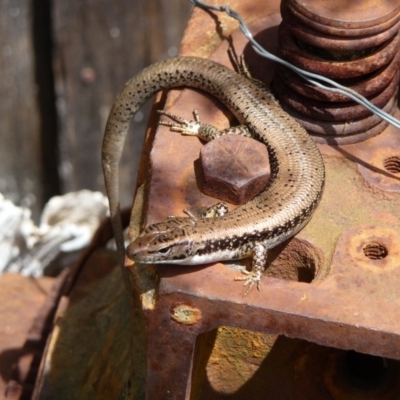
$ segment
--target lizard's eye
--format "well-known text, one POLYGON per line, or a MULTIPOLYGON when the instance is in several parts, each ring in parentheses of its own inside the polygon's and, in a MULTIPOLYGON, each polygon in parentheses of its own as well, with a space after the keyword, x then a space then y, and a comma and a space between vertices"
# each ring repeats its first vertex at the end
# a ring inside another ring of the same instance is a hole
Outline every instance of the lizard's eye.
POLYGON ((171 251, 172 247, 173 246, 166 246, 166 247, 154 250, 148 250, 148 253, 151 254, 159 254, 166 255, 171 251))
POLYGON ((169 253, 171 249, 171 246, 167 246, 169 247, 165 247, 158 250, 159 253, 164 254, 164 255, 169 253))

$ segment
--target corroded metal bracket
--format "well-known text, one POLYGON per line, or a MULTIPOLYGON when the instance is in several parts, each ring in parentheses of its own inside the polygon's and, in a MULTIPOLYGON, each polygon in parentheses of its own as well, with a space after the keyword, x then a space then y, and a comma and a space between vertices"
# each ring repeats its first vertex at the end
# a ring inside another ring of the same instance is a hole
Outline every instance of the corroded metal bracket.
MULTIPOLYGON (((320 144, 327 170, 326 187, 322 201, 310 224, 295 238, 287 242, 271 253, 269 275, 263 278, 261 292, 254 290, 244 299, 242 286, 233 279, 239 273, 223 264, 191 267, 179 266, 161 266, 156 268, 159 279, 151 289, 156 295, 151 302, 143 292, 142 299, 147 299, 143 306, 148 326, 147 399, 188 399, 195 342, 198 335, 220 326, 230 326, 300 338, 319 344, 397 359, 400 359, 400 325, 397 315, 400 308, 400 215, 398 211, 400 198, 400 132, 390 126, 382 134, 361 143, 334 147, 320 144)), ((182 137, 160 126, 153 144, 151 157, 152 173, 148 183, 149 202, 145 209, 146 223, 156 222, 170 215, 181 215, 185 208, 194 210, 211 205, 217 201, 202 194, 197 187, 193 166, 198 157, 202 144, 196 138, 182 137)), ((185 90, 171 95, 167 103, 168 111, 189 118, 193 108, 197 109, 203 121, 222 128, 227 127, 231 119, 229 113, 212 99, 197 92, 185 90)), ((257 40, 271 51, 275 53, 277 25, 280 20, 277 1, 267 7, 256 5, 247 11, 237 2, 231 5, 247 18, 246 12, 267 16, 253 21, 250 26, 257 40)), ((233 32, 231 39, 237 52, 245 54, 248 63, 255 76, 269 83, 276 67, 268 61, 259 59, 251 50, 239 32, 233 32)), ((197 9, 192 19, 182 47, 184 55, 193 55, 192 48, 202 48, 193 34, 200 25, 202 30, 214 30, 216 17, 197 9)), ((208 53, 198 51, 198 56, 207 56, 228 66, 227 41, 208 53)), ((131 237, 138 227, 131 225, 131 237)))
MULTIPOLYGON (((190 267, 183 273, 180 267, 159 268, 160 279, 159 296, 154 310, 146 312, 149 328, 148 375, 147 388, 148 398, 162 398, 161 393, 171 392, 176 399, 185 397, 190 388, 193 353, 197 336, 220 326, 229 326, 305 339, 319 344, 400 359, 400 326, 397 322, 397 315, 400 304, 400 269, 398 263, 400 234, 393 229, 374 226, 360 226, 344 233, 338 241, 328 277, 317 283, 302 283, 273 278, 264 278, 262 293, 254 292, 244 299, 231 282, 238 273, 221 264, 210 267, 190 267), (380 259, 380 252, 390 248, 391 255, 380 259)), ((287 246, 302 249, 295 239, 287 246)))

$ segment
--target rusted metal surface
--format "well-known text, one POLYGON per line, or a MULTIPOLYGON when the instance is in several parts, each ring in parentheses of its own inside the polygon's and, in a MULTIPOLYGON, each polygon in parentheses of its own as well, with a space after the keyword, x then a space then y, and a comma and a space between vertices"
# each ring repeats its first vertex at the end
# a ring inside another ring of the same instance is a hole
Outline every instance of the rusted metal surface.
POLYGON ((18 400, 21 398, 23 390, 23 386, 17 382, 13 380, 9 382, 8 382, 6 390, 4 394, 5 394, 5 400, 18 400))
POLYGON ((270 173, 268 152, 265 146, 261 143, 249 138, 241 136, 229 134, 208 143, 200 150, 200 167, 199 182, 202 192, 208 195, 234 204, 244 204, 250 200, 265 189, 269 179, 270 173))
POLYGON ((344 145, 349 145, 359 143, 376 136, 382 133, 388 126, 388 122, 384 121, 381 121, 364 132, 363 130, 357 133, 342 136, 338 135, 326 135, 314 134, 311 130, 309 134, 313 134, 313 138, 316 143, 322 144, 326 144, 335 146, 344 145))
MULTIPOLYGON (((347 136, 365 132, 382 122, 381 118, 375 115, 367 116, 366 118, 355 120, 350 120, 339 122, 317 120, 301 114, 289 106, 282 104, 283 108, 296 118, 299 123, 314 135, 335 136, 339 138, 343 136, 347 136)), ((386 105, 381 109, 391 114, 397 102, 397 97, 392 97, 386 105)))
POLYGON ((340 51, 353 50, 359 51, 363 50, 372 49, 382 44, 395 36, 398 32, 400 25, 400 21, 388 29, 380 33, 373 35, 363 35, 359 37, 351 36, 351 40, 344 36, 334 36, 317 31, 302 23, 292 16, 291 13, 285 13, 284 18, 287 23, 287 28, 299 39, 307 43, 321 48, 340 51))
POLYGON ((297 0, 288 0, 289 6, 308 18, 321 24, 340 28, 353 29, 359 29, 377 26, 389 21, 398 16, 400 9, 400 5, 396 2, 389 0, 378 1, 376 0, 369 0, 352 3, 350 8, 347 0, 325 0, 316 2, 312 0, 301 1, 297 0))
MULTIPOLYGON (((53 399, 101 399, 118 398, 123 399, 140 398, 143 387, 143 369, 144 357, 142 356, 144 324, 138 307, 132 306, 138 299, 129 299, 125 291, 121 272, 117 262, 118 257, 116 251, 105 248, 112 235, 110 220, 105 220, 96 232, 91 244, 70 272, 60 300, 57 304, 57 313, 52 321, 53 329, 48 338, 46 348, 42 358, 32 399, 36 400, 53 399), (135 366, 131 366, 131 355, 134 354, 135 366), (135 340, 135 347, 131 346, 133 336, 135 340), (135 327, 130 323, 135 319, 135 327)), ((123 226, 127 226, 130 212, 123 209, 123 226)))
MULTIPOLYGON (((360 173, 366 181, 370 185, 385 193, 400 193, 400 136, 398 130, 390 126, 380 135, 364 144, 361 144, 359 148, 352 151, 353 156, 358 157, 362 157, 362 161, 358 165, 358 169, 360 173)), ((396 117, 399 118, 399 112, 396 117)))
POLYGON ((189 267, 183 275, 178 267, 159 268, 161 279, 159 298, 155 310, 148 315, 150 326, 163 326, 163 335, 156 331, 149 332, 151 351, 148 355, 151 369, 157 365, 162 366, 159 373, 150 373, 148 383, 153 395, 171 389, 181 399, 187 389, 186 385, 179 390, 174 382, 166 382, 165 376, 179 376, 179 384, 190 381, 191 361, 195 338, 199 334, 225 325, 301 338, 317 343, 345 349, 353 349, 392 358, 400 359, 399 327, 394 324, 397 315, 400 271, 398 260, 400 253, 398 232, 394 229, 375 226, 358 226, 345 232, 339 239, 328 276, 323 280, 310 284, 286 281, 281 279, 267 278, 263 293, 252 292, 250 300, 245 299, 226 282, 234 277, 237 273, 220 264, 212 267, 189 267), (201 311, 202 319, 185 330, 170 317, 170 311, 183 301, 201 311), (170 352, 179 352, 180 357, 171 357, 170 352), (376 251, 370 247, 386 249, 383 251, 376 251))
POLYGON ((331 348, 318 346, 309 343, 300 347, 294 354, 294 385, 298 400, 321 399, 327 399, 340 400, 344 399, 363 400, 367 399, 374 400, 386 400, 399 398, 400 391, 399 368, 399 363, 393 360, 387 360, 379 358, 372 359, 365 355, 331 348), (363 364, 364 370, 357 365, 358 370, 354 370, 354 363, 363 364))
MULTIPOLYGON (((311 117, 317 120, 340 122, 350 121, 365 118, 373 113, 364 107, 354 102, 346 102, 338 103, 322 102, 310 99, 295 92, 286 85, 276 76, 273 83, 273 87, 281 101, 289 105, 297 111, 304 115, 311 117)), ((400 73, 397 73, 393 80, 381 93, 369 99, 371 103, 375 105, 379 108, 384 108, 393 97, 397 91, 400 73)))
POLYGON ((343 51, 344 50, 359 50, 370 49, 381 44, 390 39, 397 34, 400 26, 400 21, 399 21, 387 29, 373 35, 361 31, 359 36, 350 35, 351 41, 343 32, 338 36, 319 31, 319 30, 314 29, 312 21, 307 25, 297 18, 289 10, 283 3, 281 9, 282 14, 287 24, 287 28, 299 39, 305 42, 318 47, 333 50, 343 51))
POLYGON ((140 357, 140 347, 143 347, 140 319, 135 313, 138 308, 130 308, 120 271, 117 267, 117 255, 115 251, 104 249, 94 250, 80 266, 81 270, 77 279, 69 294, 62 296, 54 322, 54 328, 47 343, 46 351, 43 356, 34 393, 32 399, 38 400, 53 399, 103 399, 118 398, 123 399, 140 398, 143 364, 143 357, 140 357), (135 357, 135 367, 130 366, 130 358, 135 357), (135 337, 137 347, 131 347, 133 337, 135 337), (137 325, 133 328, 130 323, 134 317, 137 325))
MULTIPOLYGON (((392 61, 387 65, 376 71, 370 75, 354 78, 339 80, 337 82, 356 91, 358 93, 368 98, 375 95, 387 87, 397 73, 399 68, 400 58, 400 53, 398 51, 392 61)), ((284 68, 279 68, 278 73, 280 77, 291 89, 304 96, 316 100, 334 102, 348 102, 348 97, 341 94, 327 91, 312 85, 291 70, 284 68)))
MULTIPOLYGON (((316 100, 311 100, 297 93, 289 88, 276 76, 273 83, 273 87, 281 102, 284 109, 297 119, 300 124, 305 127, 318 143, 324 143, 336 145, 343 145, 356 143, 374 137, 384 131, 388 124, 375 115, 371 115, 370 111, 354 102, 338 103, 321 102, 316 100)), ((370 99, 371 102, 386 112, 393 113, 397 99, 398 85, 400 75, 398 72, 388 87, 376 96, 370 99)))
MULTIPOLYGON (((151 306, 144 306, 148 327, 148 356, 146 395, 148 399, 188 399, 191 386, 194 348, 198 335, 225 325, 265 333, 303 339, 318 344, 400 360, 400 326, 397 315, 400 304, 400 256, 398 247, 400 226, 398 207, 400 195, 378 183, 387 179, 392 186, 400 182, 400 143, 389 144, 398 131, 388 127, 381 135, 358 144, 335 146, 320 145, 326 166, 326 186, 322 201, 311 221, 299 235, 271 252, 267 274, 263 279, 261 292, 254 290, 244 299, 242 285, 234 280, 238 272, 221 263, 205 266, 158 266, 157 296, 151 306), (173 318, 171 312, 182 306, 192 310, 195 317, 188 326, 173 318)), ((144 209, 147 223, 156 222, 170 215, 182 215, 185 208, 193 210, 209 206, 216 201, 201 193, 197 186, 194 169, 202 144, 196 139, 172 133, 160 126, 156 135, 151 155, 152 174, 148 183, 149 199, 144 209)), ((239 54, 243 52, 255 77, 270 84, 275 68, 272 63, 257 56, 251 51, 244 38, 221 16, 196 10, 182 46, 184 55, 208 56, 228 66, 227 41, 215 48, 216 39, 210 31, 223 26, 225 36, 233 32, 231 41, 239 54), (208 48, 202 47, 202 41, 210 40, 208 48), (202 32, 199 38, 195 38, 194 32, 202 32)), ((199 109, 203 121, 226 129, 232 118, 221 105, 197 91, 174 91, 167 102, 167 110, 189 118, 193 108, 199 109)), ((260 4, 248 5, 233 1, 232 7, 249 20, 251 15, 259 16, 249 25, 256 38, 267 42, 268 51, 276 52, 277 25, 280 19, 276 12, 278 1, 260 8, 260 4)), ((339 391, 327 377, 325 392, 337 399, 339 391)), ((376 17, 383 22, 394 16, 388 11, 385 18, 376 17)), ((137 224, 130 227, 132 238, 137 231, 137 224)), ((142 271, 127 263, 137 275, 142 271)), ((297 369, 297 386, 302 377, 297 369)))
POLYGON ((400 39, 399 33, 390 41, 379 46, 373 53, 357 59, 348 61, 344 61, 324 60, 305 51, 297 44, 287 26, 281 25, 279 30, 280 52, 284 58, 301 68, 331 78, 337 78, 341 79, 355 77, 371 73, 388 64, 394 57, 398 50, 400 39))
MULTIPOLYGON (((313 10, 312 18, 303 13, 296 1, 287 0, 281 6, 283 21, 279 28, 280 52, 284 58, 311 72, 316 72, 328 77, 340 78, 341 83, 367 95, 369 100, 379 108, 390 113, 394 112, 394 104, 397 97, 399 78, 399 53, 400 38, 399 27, 400 11, 395 8, 389 12, 381 4, 375 17, 386 15, 390 22, 385 18, 381 21, 386 29, 366 36, 355 37, 352 33, 347 36, 342 32, 337 36, 314 29, 314 22, 318 21, 319 11, 325 17, 334 9, 338 19, 346 19, 346 15, 353 14, 360 8, 359 4, 349 4, 348 9, 338 9, 328 1, 322 1, 313 10)), ((313 88, 301 78, 295 77, 293 72, 282 70, 274 80, 273 87, 284 108, 296 118, 315 138, 316 142, 337 145, 348 145, 363 141, 379 135, 387 127, 387 123, 382 122, 367 109, 353 101, 346 100, 344 96, 313 88)), ((363 6, 372 13, 377 4, 367 2, 363 6)), ((354 16, 355 20, 361 16, 354 16)))
MULTIPOLYGON (((316 30, 331 35, 336 36, 357 37, 371 35, 375 35, 390 29, 400 21, 400 15, 399 10, 394 2, 388 8, 380 7, 376 7, 376 4, 368 5, 366 2, 366 7, 370 9, 371 14, 365 19, 356 12, 346 13, 346 8, 340 8, 336 3, 334 11, 337 19, 330 20, 326 20, 321 24, 319 17, 325 18, 318 12, 322 11, 308 5, 304 8, 296 1, 286 0, 282 0, 281 5, 281 9, 282 13, 289 12, 298 20, 307 26, 311 27, 316 30), (391 13, 385 15, 389 9, 391 13), (343 20, 350 16, 349 20, 343 20)), ((351 5, 360 7, 360 3, 356 5, 351 5)))
POLYGON ((51 295, 54 278, 43 278, 37 279, 24 277, 17 274, 5 274, 0 279, 0 313, 2 322, 0 328, 0 399, 7 392, 10 399, 19 397, 24 392, 28 396, 33 386, 36 367, 33 362, 39 357, 42 350, 44 330, 48 323, 46 311, 49 300, 46 296, 51 295))
POLYGON ((286 281, 282 279, 268 278, 264 280, 264 289, 262 293, 252 292, 250 300, 244 300, 239 290, 235 290, 229 282, 238 273, 220 264, 210 267, 190 267, 183 274, 180 267, 159 268, 161 282, 158 302, 150 317, 150 326, 163 326, 163 335, 153 330, 151 342, 150 362, 163 366, 162 373, 150 374, 149 386, 155 390, 177 388, 166 383, 163 374, 177 376, 178 372, 181 383, 190 381, 191 354, 196 336, 200 333, 225 325, 301 338, 317 343, 347 349, 351 349, 400 359, 399 327, 393 324, 397 314, 399 289, 397 282, 400 269, 396 262, 398 234, 393 229, 368 226, 351 229, 343 234, 338 243, 329 274, 325 279, 311 284, 286 281), (183 331, 182 326, 171 319, 168 311, 183 302, 190 302, 192 306, 201 310, 202 320, 183 331), (366 245, 376 243, 386 247, 393 255, 378 259, 369 258, 365 253, 366 245), (180 357, 169 357, 170 346, 179 348, 180 357))

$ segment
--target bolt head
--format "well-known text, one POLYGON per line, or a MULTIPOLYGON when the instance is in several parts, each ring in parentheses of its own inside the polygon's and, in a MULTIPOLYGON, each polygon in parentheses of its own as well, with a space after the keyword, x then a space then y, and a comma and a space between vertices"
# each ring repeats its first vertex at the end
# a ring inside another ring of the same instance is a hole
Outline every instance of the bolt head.
POLYGON ((270 170, 268 152, 265 145, 253 139, 238 135, 228 134, 207 143, 200 152, 201 180, 200 186, 202 191, 206 194, 228 202, 234 204, 244 204, 261 192, 267 185, 270 175, 270 170))

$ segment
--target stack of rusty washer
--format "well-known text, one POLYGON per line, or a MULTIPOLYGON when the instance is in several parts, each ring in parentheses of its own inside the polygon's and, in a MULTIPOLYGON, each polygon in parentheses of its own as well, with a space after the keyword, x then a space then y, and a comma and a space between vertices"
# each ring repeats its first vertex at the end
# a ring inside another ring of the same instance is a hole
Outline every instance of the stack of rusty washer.
MULTIPOLYGON (((396 105, 396 98, 399 79, 400 50, 400 3, 387 0, 365 0, 361 2, 350 2, 346 0, 282 0, 281 11, 283 20, 279 28, 279 46, 280 56, 298 67, 333 79, 345 86, 350 87, 369 99, 373 104, 387 112, 393 113, 396 105)), ((387 124, 368 110, 340 94, 326 91, 311 85, 287 68, 280 68, 273 82, 273 87, 283 107, 292 115, 312 134, 317 142, 340 145, 356 143, 379 134, 386 128, 387 124)))

